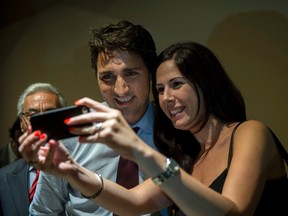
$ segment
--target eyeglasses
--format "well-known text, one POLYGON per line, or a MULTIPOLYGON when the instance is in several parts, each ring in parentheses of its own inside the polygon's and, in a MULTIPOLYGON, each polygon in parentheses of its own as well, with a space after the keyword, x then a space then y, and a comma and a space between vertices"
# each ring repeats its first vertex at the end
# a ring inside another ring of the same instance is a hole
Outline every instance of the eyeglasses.
POLYGON ((29 110, 25 111, 27 112, 22 112, 21 115, 23 118, 24 116, 26 120, 30 121, 31 116, 32 116, 39 113, 40 112, 29 110))

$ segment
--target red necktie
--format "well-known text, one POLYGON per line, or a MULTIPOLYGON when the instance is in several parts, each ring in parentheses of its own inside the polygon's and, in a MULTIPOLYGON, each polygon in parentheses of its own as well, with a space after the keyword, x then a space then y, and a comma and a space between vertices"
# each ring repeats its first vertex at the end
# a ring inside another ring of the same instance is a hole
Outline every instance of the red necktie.
POLYGON ((34 179, 31 187, 29 191, 29 196, 30 202, 32 202, 34 194, 35 194, 37 184, 39 176, 40 170, 37 170, 36 168, 36 175, 34 179))
MULTIPOLYGON (((116 182, 124 187, 128 189, 132 188, 139 184, 139 178, 138 169, 138 165, 134 162, 126 159, 120 156, 118 167, 116 182)), ((139 127, 135 127, 137 128, 133 128, 136 134, 139 129, 139 127)), ((116 216, 118 215, 114 214, 112 215, 116 216)))

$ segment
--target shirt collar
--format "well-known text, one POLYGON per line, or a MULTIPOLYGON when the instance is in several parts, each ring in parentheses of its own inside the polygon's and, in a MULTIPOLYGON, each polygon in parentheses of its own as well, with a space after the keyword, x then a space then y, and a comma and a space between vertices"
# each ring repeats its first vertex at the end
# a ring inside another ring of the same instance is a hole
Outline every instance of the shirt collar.
POLYGON ((151 133, 153 132, 154 120, 154 110, 152 102, 149 101, 148 106, 146 111, 140 120, 136 123, 130 126, 133 128, 134 127, 138 127, 142 130, 147 131, 145 132, 151 133))

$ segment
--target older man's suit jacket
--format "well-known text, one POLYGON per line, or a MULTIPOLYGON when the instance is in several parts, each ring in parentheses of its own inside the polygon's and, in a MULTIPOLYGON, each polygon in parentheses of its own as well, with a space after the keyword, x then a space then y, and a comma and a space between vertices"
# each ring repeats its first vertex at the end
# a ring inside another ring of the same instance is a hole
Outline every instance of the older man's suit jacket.
POLYGON ((28 185, 29 169, 29 165, 22 159, 18 160, 5 166, 0 169, 0 216, 27 216, 29 213, 29 190, 28 185))

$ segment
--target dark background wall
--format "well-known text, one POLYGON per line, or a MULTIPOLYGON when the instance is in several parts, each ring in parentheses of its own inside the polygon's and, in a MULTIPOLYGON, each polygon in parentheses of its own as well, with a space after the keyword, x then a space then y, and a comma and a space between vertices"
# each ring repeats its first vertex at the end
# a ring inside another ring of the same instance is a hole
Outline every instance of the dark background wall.
POLYGON ((144 1, 128 0, 8 0, 1 0, 0 15, 0 95, 1 102, 0 119, 0 146, 8 142, 8 130, 16 115, 16 104, 21 91, 33 82, 49 82, 57 86, 64 94, 68 100, 69 104, 80 97, 87 96, 101 101, 101 96, 91 67, 88 46, 89 33, 90 27, 97 27, 105 23, 126 19, 144 26, 151 32, 157 45, 158 52, 170 44, 178 41, 191 40, 202 43, 212 49, 222 62, 228 73, 240 89, 246 101, 248 117, 261 120, 267 124, 276 132, 283 143, 288 147, 287 125, 288 95, 288 57, 288 1, 284 0, 244 0, 240 1, 218 0, 205 0, 201 1, 191 0, 148 0, 144 1))

